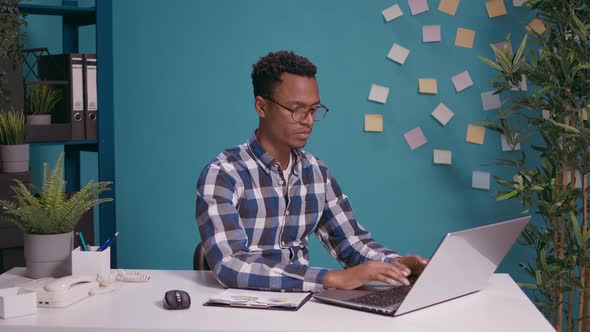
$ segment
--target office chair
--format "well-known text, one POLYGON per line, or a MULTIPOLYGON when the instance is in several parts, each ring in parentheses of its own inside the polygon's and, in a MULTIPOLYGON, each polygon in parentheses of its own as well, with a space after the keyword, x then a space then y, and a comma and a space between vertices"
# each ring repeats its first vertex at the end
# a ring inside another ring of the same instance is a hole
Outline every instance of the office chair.
POLYGON ((211 270, 210 267, 207 262, 201 242, 199 242, 195 249, 194 255, 193 258, 193 266, 194 270, 211 270))

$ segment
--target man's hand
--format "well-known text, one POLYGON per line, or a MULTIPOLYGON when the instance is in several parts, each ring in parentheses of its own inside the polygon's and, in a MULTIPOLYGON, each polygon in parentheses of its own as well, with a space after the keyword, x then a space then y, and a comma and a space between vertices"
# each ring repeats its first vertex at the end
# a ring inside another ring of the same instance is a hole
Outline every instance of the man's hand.
POLYGON ((405 285, 410 284, 407 278, 410 274, 419 275, 427 264, 427 260, 417 255, 399 257, 390 263, 370 261, 345 270, 331 270, 326 273, 323 284, 324 288, 355 289, 371 281, 379 281, 394 285, 399 282, 405 285))

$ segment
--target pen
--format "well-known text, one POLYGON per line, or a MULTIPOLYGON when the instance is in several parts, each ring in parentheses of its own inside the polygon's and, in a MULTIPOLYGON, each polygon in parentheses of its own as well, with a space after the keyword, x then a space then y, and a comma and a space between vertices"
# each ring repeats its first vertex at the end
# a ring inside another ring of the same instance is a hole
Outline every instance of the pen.
POLYGON ((81 248, 82 246, 83 251, 88 251, 88 248, 84 238, 82 232, 78 232, 78 234, 81 244, 81 248))
POLYGON ((97 250, 98 251, 102 251, 109 247, 112 242, 113 241, 114 241, 117 236, 118 236, 119 232, 116 232, 112 237, 107 240, 101 245, 100 246, 97 250))

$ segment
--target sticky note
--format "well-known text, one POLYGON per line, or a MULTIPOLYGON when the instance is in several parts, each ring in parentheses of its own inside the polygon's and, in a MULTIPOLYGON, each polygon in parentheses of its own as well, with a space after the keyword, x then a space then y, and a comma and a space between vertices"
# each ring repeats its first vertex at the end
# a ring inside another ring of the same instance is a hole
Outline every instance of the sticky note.
POLYGON ((498 94, 494 94, 494 91, 489 91, 487 92, 481 93, 481 97, 484 111, 492 110, 495 109, 499 109, 501 106, 501 102, 500 95, 498 94))
POLYGON ((420 127, 416 127, 410 131, 405 134, 404 135, 404 139, 405 138, 411 150, 414 150, 427 143, 427 140, 422 131, 420 127))
MULTIPOLYGON (((575 179, 576 183, 575 184, 575 188, 582 188, 581 172, 578 170, 576 170, 575 173, 575 179)), ((571 171, 567 171, 567 177, 566 175, 568 185, 571 184, 571 178, 572 176, 571 171)))
POLYGON ((456 13, 460 0, 441 0, 439 4, 438 10, 440 11, 454 16, 456 13))
POLYGON ((528 0, 513 0, 513 6, 516 7, 520 7, 524 5, 524 3, 528 0))
POLYGON ((489 172, 477 171, 473 171, 472 174, 472 188, 477 189, 489 190, 490 188, 490 179, 491 177, 489 172))
MULTIPOLYGON (((506 43, 505 41, 501 41, 503 42, 494 43, 494 45, 498 50, 502 51, 504 46, 506 43)), ((510 43, 509 42, 508 49, 510 54, 513 54, 512 44, 510 43)))
POLYGON ((383 10, 382 13, 383 16, 386 21, 389 22, 403 15, 403 13, 401 10, 399 5, 397 4, 383 10))
POLYGON ((434 149, 433 152, 433 160, 434 164, 451 165, 452 163, 452 152, 449 150, 440 150, 434 149))
POLYGON ((533 30, 537 33, 540 34, 544 33, 546 30, 545 23, 544 25, 543 21, 538 18, 534 18, 526 27, 526 30, 529 31, 532 29, 533 30))
POLYGON ((527 91, 528 87, 527 88, 526 75, 522 74, 521 79, 519 86, 513 85, 514 86, 510 89, 513 91, 527 91))
POLYGON ((382 132, 383 130, 383 115, 381 114, 365 114, 364 131, 367 132, 382 132))
POLYGON ((474 30, 467 29, 463 28, 458 28, 457 31, 455 43, 456 46, 467 48, 473 48, 473 46, 475 38, 476 31, 474 30))
POLYGON ((419 92, 423 94, 437 94, 437 80, 432 78, 426 78, 424 79, 419 79, 419 92))
POLYGON ((504 2, 504 0, 490 0, 485 3, 489 18, 493 18, 505 15, 507 14, 507 11, 504 2))
POLYGON ((409 50, 396 43, 394 43, 387 56, 390 59, 400 64, 404 64, 410 52, 409 50))
POLYGON ((427 1, 428 0, 408 0, 408 5, 410 9, 411 14, 414 16, 420 14, 424 12, 429 11, 429 7, 427 1))
MULTIPOLYGON (((505 135, 501 135, 501 145, 502 151, 515 151, 520 150, 520 143, 514 144, 516 145, 510 145, 507 141, 505 135)), ((518 138, 518 133, 515 133, 514 135, 515 139, 518 138)))
POLYGON ((442 103, 440 103, 435 109, 432 113, 432 116, 443 126, 445 126, 450 120, 454 115, 454 114, 447 106, 442 103))
POLYGON ((543 109, 542 111, 542 115, 543 119, 549 119, 551 118, 551 114, 549 110, 547 110, 543 109))
POLYGON ((427 43, 428 42, 440 42, 441 40, 441 26, 439 25, 424 25, 422 29, 423 38, 423 42, 427 43))
POLYGON ((473 85, 473 82, 467 70, 452 77, 452 81, 455 88, 457 92, 460 92, 473 85))
POLYGON ((368 99, 372 101, 378 102, 384 104, 386 103, 388 97, 389 89, 388 87, 381 86, 377 84, 372 84, 370 92, 368 99))
POLYGON ((480 144, 480 145, 484 143, 485 133, 485 127, 476 125, 468 124, 467 134, 466 139, 467 142, 475 144, 480 144))

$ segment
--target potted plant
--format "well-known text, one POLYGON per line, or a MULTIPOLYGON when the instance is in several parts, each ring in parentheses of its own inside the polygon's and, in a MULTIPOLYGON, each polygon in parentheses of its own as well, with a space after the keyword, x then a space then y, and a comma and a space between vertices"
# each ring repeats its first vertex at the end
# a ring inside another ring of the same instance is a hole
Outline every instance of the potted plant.
POLYGON ((532 289, 536 304, 558 331, 588 331, 590 327, 590 238, 588 214, 588 174, 590 170, 590 124, 588 117, 590 110, 590 8, 585 0, 528 0, 531 10, 536 11, 537 17, 515 55, 509 51, 510 35, 502 49, 493 47, 496 60, 480 58, 500 73, 493 80, 496 93, 507 96, 494 121, 485 121, 486 127, 504 135, 510 145, 532 141, 531 148, 539 154, 532 159, 526 159, 524 153, 515 160, 499 159, 497 163, 514 167, 516 175, 509 179, 495 178, 502 188, 497 199, 519 199, 526 208, 540 216, 523 233, 521 242, 532 248, 536 255, 534 260, 521 264, 533 282, 521 285, 532 289), (513 91, 514 86, 519 86, 524 76, 532 84, 531 92, 513 91), (526 50, 527 36, 532 38, 535 46, 526 50))
POLYGON ((13 110, 11 111, 0 111, 0 149, 1 173, 16 173, 29 171, 29 144, 25 143, 26 135, 26 126, 24 114, 13 110))
POLYGON ((28 188, 20 181, 15 178, 16 185, 11 187, 15 194, 14 201, 0 201, 0 208, 5 211, 0 215, 0 219, 14 224, 24 231, 24 245, 27 275, 32 278, 51 277, 59 277, 71 274, 71 253, 73 249, 73 231, 83 214, 95 206, 102 203, 112 201, 112 198, 100 198, 99 195, 111 189, 107 187, 113 182, 90 182, 77 192, 68 194, 65 190, 66 186, 63 176, 63 168, 64 156, 62 152, 54 169, 50 170, 48 165, 44 163, 44 176, 42 188, 36 188, 33 184, 28 188))
POLYGON ((29 86, 27 90, 25 101, 25 109, 27 116, 27 124, 32 125, 47 125, 51 124, 51 115, 53 110, 56 105, 62 98, 62 94, 61 90, 50 85, 42 83, 29 86))
POLYGON ((27 39, 27 35, 23 28, 27 28, 26 14, 20 12, 18 6, 19 0, 0 0, 0 109, 11 106, 15 109, 21 109, 23 105, 23 79, 22 70, 23 54, 22 52, 24 48, 23 41, 27 39))

